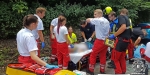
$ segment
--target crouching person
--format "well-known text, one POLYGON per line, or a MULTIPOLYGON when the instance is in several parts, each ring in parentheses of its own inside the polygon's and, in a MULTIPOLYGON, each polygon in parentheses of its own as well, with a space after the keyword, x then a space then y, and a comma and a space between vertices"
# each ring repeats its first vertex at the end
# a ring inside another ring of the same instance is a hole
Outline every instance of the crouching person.
POLYGON ((58 18, 58 24, 59 25, 55 26, 54 31, 55 37, 56 35, 57 45, 57 54, 58 62, 58 66, 63 69, 67 69, 68 67, 68 63, 70 59, 69 55, 68 44, 70 43, 68 39, 68 31, 65 25, 66 23, 66 18, 62 17, 64 18, 58 18))
POLYGON ((18 58, 18 62, 21 63, 36 63, 46 67, 47 68, 58 68, 58 66, 52 65, 47 64, 47 63, 42 60, 37 56, 38 54, 38 50, 37 43, 32 33, 32 29, 33 30, 37 28, 38 20, 38 18, 36 16, 32 15, 28 15, 24 17, 23 22, 24 28, 20 30, 17 34, 17 36, 16 41, 17 39, 17 45, 18 51, 20 55, 18 58))

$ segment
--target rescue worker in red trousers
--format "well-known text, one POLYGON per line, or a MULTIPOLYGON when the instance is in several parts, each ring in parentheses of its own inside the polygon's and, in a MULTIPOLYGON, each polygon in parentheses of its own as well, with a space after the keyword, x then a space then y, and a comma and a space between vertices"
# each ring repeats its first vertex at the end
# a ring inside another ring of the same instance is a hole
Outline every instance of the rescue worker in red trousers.
POLYGON ((70 44, 70 42, 68 38, 68 31, 65 25, 66 23, 66 18, 62 17, 64 18, 58 18, 58 24, 54 29, 54 33, 56 37, 57 43, 57 52, 58 64, 59 68, 66 69, 68 68, 68 63, 70 59, 69 52, 68 44, 70 44))
POLYGON ((51 44, 50 44, 52 51, 51 52, 50 61, 53 62, 57 59, 57 55, 56 57, 57 51, 57 41, 55 37, 53 29, 54 29, 54 27, 58 25, 58 18, 62 18, 65 17, 64 14, 59 14, 59 16, 51 21, 50 32, 50 40, 51 44))
POLYGON ((122 10, 121 8, 120 15, 119 14, 118 19, 117 32, 113 34, 111 34, 108 38, 113 40, 114 39, 116 38, 114 48, 112 51, 112 55, 111 58, 115 65, 115 74, 125 74, 126 72, 126 60, 125 58, 126 54, 126 50, 130 41, 131 33, 130 24, 127 14, 128 14, 128 10, 124 8, 122 10))
POLYGON ((107 36, 108 38, 110 28, 109 21, 105 18, 103 17, 103 13, 101 9, 96 9, 94 12, 94 17, 96 18, 89 18, 86 20, 89 24, 89 22, 93 25, 95 25, 95 29, 96 39, 94 43, 94 45, 92 49, 92 51, 90 55, 89 65, 89 69, 86 71, 92 75, 94 75, 94 67, 96 62, 96 58, 99 53, 100 57, 99 55, 100 63, 100 73, 105 74, 105 70, 106 58, 106 54, 108 46, 105 45, 104 42, 106 38, 107 36))

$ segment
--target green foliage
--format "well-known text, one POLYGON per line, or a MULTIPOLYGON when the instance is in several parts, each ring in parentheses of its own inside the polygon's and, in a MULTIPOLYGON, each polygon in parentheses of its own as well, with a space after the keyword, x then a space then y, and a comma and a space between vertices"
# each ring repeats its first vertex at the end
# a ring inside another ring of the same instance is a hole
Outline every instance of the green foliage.
MULTIPOLYGON (((77 26, 78 28, 79 22, 80 20, 85 19, 89 17, 93 17, 93 10, 97 9, 95 8, 99 8, 103 9, 107 6, 111 6, 115 12, 116 11, 119 15, 119 10, 123 8, 127 8, 129 11, 129 17, 132 19, 133 23, 138 22, 145 22, 150 21, 150 13, 149 15, 150 9, 150 2, 145 2, 148 0, 95 0, 92 2, 96 2, 95 5, 90 6, 87 4, 83 4, 81 0, 81 3, 79 3, 79 0, 77 5, 75 1, 67 0, 63 0, 63 2, 62 2, 58 0, 46 0, 46 1, 48 5, 46 6, 44 6, 37 1, 43 1, 41 0, 32 1, 22 0, 11 0, 10 2, 6 2, 0 1, 0 35, 1 33, 0 38, 13 38, 13 36, 15 37, 17 33, 22 27, 22 20, 25 15, 30 14, 34 14, 37 7, 42 6, 47 8, 46 16, 41 20, 43 20, 45 31, 44 29, 44 34, 49 34, 49 30, 50 22, 55 18, 59 15, 57 14, 63 13, 66 15, 67 21, 67 25, 71 25, 76 28, 77 26), (67 2, 69 1, 70 3, 67 2)), ((83 0, 87 3, 88 3, 89 0, 83 0)))
POLYGON ((150 8, 149 2, 145 2, 144 0, 95 0, 100 4, 98 5, 104 9, 106 6, 111 6, 113 9, 115 11, 119 14, 120 9, 125 8, 127 8, 129 11, 129 16, 132 20, 133 22, 137 21, 135 20, 139 18, 139 16, 138 12, 141 11, 146 10, 150 8))
POLYGON ((24 13, 27 9, 28 11, 27 3, 22 1, 18 1, 14 4, 13 5, 12 7, 13 11, 18 11, 18 13, 24 13))

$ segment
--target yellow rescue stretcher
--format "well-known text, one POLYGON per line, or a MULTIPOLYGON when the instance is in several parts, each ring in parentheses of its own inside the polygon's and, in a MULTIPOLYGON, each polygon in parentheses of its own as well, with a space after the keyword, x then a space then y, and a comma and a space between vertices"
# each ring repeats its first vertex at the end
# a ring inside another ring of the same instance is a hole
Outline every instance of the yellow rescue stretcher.
MULTIPOLYGON (((15 69, 13 68, 7 67, 6 72, 7 75, 37 75, 37 74, 30 72, 19 69, 15 69)), ((56 73, 53 75, 75 75, 77 74, 73 72, 68 70, 61 70, 56 73)))

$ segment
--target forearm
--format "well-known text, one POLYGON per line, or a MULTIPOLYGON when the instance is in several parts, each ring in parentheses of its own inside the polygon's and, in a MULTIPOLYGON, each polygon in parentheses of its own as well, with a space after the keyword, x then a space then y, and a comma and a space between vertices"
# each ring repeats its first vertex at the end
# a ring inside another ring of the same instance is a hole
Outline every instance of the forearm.
POLYGON ((50 28, 50 33, 52 36, 53 32, 54 26, 51 25, 50 28))
POLYGON ((91 19, 94 19, 92 18, 88 18, 85 20, 89 23, 91 19))
POLYGON ((84 32, 81 32, 82 37, 85 39, 86 39, 85 34, 84 32))
POLYGON ((122 33, 126 30, 126 25, 124 24, 125 25, 121 25, 121 26, 118 30, 114 35, 115 37, 116 35, 116 37, 122 33))
POLYGON ((42 30, 38 30, 39 37, 41 42, 44 42, 44 39, 43 35, 42 30))
POLYGON ((46 64, 46 62, 45 62, 39 58, 36 54, 37 53, 33 51, 31 52, 30 53, 31 59, 33 60, 37 63, 43 66, 47 65, 46 64))
POLYGON ((140 43, 141 39, 137 39, 134 44, 134 46, 136 46, 140 43))
POLYGON ((95 35, 95 31, 94 31, 91 37, 92 39, 95 35))

